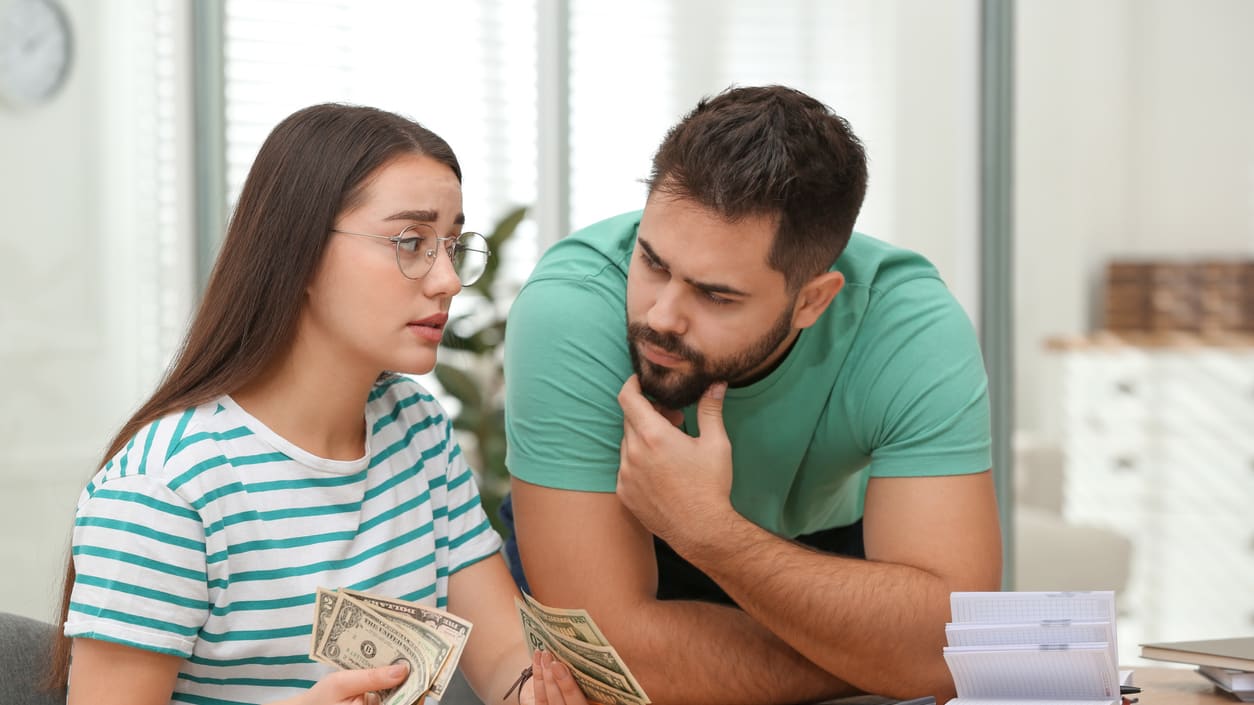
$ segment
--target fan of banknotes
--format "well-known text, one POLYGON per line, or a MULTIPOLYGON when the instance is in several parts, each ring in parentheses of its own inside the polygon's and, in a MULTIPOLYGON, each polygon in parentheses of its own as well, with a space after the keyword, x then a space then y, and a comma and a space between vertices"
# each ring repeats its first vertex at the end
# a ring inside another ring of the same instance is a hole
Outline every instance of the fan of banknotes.
POLYGON ((624 662, 609 643, 586 611, 561 609, 547 607, 525 594, 523 600, 515 599, 522 627, 531 651, 542 649, 567 666, 588 699, 606 705, 643 705, 651 702, 624 662))
MULTIPOLYGON (((412 705, 428 694, 440 700, 453 676, 472 627, 471 623, 437 608, 345 589, 317 589, 310 658, 343 669, 372 668, 405 662, 411 674, 401 686, 381 694, 382 705, 412 705)), ((524 635, 531 651, 542 648, 567 667, 589 700, 608 705, 645 705, 651 702, 628 668, 585 610, 552 609, 525 595, 523 600, 515 599, 524 635)))
POLYGON ((372 668, 402 662, 409 666, 409 677, 398 687, 380 694, 383 705, 412 705, 429 693, 437 699, 441 699, 454 673, 472 627, 471 623, 436 608, 344 589, 334 591, 318 588, 310 657, 327 664, 346 669, 372 668))

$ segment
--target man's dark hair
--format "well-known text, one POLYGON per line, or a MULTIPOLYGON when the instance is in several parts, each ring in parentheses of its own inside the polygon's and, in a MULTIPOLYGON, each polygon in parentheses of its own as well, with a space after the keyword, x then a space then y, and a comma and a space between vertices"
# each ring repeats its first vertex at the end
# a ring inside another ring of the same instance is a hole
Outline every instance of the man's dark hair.
POLYGON ((700 101, 694 110, 668 132, 654 157, 651 175, 646 183, 650 192, 694 201, 732 222, 751 216, 768 216, 777 220, 777 232, 769 257, 770 266, 783 273, 793 290, 829 268, 846 246, 866 192, 867 170, 864 148, 846 121, 827 106, 802 92, 782 86, 734 87, 700 101))

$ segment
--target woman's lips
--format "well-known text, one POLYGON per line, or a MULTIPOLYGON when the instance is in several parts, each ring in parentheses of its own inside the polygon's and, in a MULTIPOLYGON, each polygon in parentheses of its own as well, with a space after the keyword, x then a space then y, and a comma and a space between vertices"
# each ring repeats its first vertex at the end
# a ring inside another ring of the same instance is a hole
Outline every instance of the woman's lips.
POLYGON ((408 327, 418 338, 431 342, 441 342, 444 328, 449 316, 445 313, 438 313, 419 320, 409 322, 408 327))

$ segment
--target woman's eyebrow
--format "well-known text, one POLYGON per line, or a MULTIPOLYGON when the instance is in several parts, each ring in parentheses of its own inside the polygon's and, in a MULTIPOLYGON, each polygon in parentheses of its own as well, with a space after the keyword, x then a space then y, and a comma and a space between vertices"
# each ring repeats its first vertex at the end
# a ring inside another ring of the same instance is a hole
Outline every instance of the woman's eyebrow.
MULTIPOLYGON (((385 218, 386 221, 403 220, 422 222, 437 222, 439 215, 438 211, 423 209, 421 210, 406 210, 395 213, 385 218)), ((460 225, 465 223, 465 218, 464 213, 458 213, 453 222, 460 225)))

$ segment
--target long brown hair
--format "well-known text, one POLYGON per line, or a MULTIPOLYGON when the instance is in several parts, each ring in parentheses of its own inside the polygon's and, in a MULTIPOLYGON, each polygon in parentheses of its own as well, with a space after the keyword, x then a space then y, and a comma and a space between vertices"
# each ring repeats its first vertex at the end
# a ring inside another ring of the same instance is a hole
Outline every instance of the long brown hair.
MULTIPOLYGON (((407 118, 373 108, 327 103, 302 109, 279 123, 264 142, 247 177, 201 303, 177 355, 155 392, 119 430, 101 459, 102 467, 143 427, 164 415, 193 407, 246 386, 290 349, 295 336, 305 291, 320 262, 335 218, 358 203, 372 174, 399 155, 416 153, 429 156, 451 168, 460 183, 463 174, 451 147, 437 135, 407 118)), ((46 684, 52 690, 67 686, 71 640, 59 635, 54 646, 46 684)), ((72 557, 67 565, 59 622, 65 624, 76 574, 72 557)))

